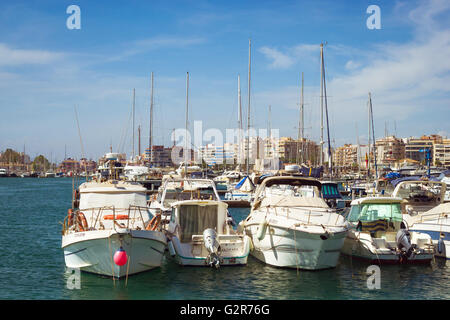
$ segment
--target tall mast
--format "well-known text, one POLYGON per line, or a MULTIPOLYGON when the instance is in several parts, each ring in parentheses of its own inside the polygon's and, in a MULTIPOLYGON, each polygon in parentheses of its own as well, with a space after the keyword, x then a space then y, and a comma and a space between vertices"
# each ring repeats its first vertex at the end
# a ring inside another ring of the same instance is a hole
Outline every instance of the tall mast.
MULTIPOLYGON (((324 96, 325 108, 326 117, 327 129, 328 149, 328 160, 330 175, 332 177, 333 166, 332 161, 331 147, 331 143, 329 127, 328 111, 327 104, 326 85, 325 68, 324 64, 323 53, 322 54, 322 61, 323 81, 324 96)), ((323 144, 323 129, 322 131, 322 146, 323 144)), ((323 128, 323 122, 322 124, 322 130, 323 128)))
POLYGON ((249 39, 249 54, 248 75, 248 105, 247 130, 248 128, 247 137, 248 137, 247 142, 247 160, 246 171, 247 175, 249 175, 249 171, 250 153, 250 100, 251 94, 250 89, 251 89, 250 85, 251 81, 251 39, 249 39))
POLYGON ((133 119, 132 128, 133 133, 132 136, 133 141, 132 143, 132 147, 133 149, 132 154, 133 160, 134 162, 135 154, 135 126, 134 128, 135 122, 135 88, 133 88, 133 97, 132 114, 133 119))
POLYGON ((238 137, 239 141, 238 144, 238 161, 239 169, 241 168, 242 154, 242 140, 243 122, 242 115, 241 96, 240 76, 238 73, 238 128, 239 132, 238 137))
POLYGON ((320 104, 320 108, 321 130, 320 149, 320 165, 324 164, 323 163, 323 142, 324 144, 323 137, 323 43, 321 43, 320 46, 321 66, 320 65, 321 71, 321 83, 320 104))
POLYGON ((186 81, 186 113, 185 132, 185 149, 184 153, 185 163, 185 174, 187 174, 187 167, 188 155, 187 157, 188 151, 188 107, 189 87, 189 72, 187 72, 186 81))
POLYGON ((358 126, 356 121, 355 125, 356 127, 356 131, 357 147, 357 159, 358 169, 358 173, 360 173, 361 154, 361 151, 359 139, 358 126))
MULTIPOLYGON (((370 156, 371 146, 370 148, 371 142, 371 126, 370 109, 370 104, 368 100, 367 107, 368 105, 368 160, 367 164, 368 168, 367 167, 368 173, 368 178, 370 181, 370 156)), ((369 99, 370 101, 370 92, 369 94, 369 99)))
POLYGON ((138 126, 138 157, 140 157, 141 153, 141 129, 139 124, 138 126))
MULTIPOLYGON (((304 94, 303 96, 304 90, 304 74, 302 71, 302 82, 301 89, 300 110, 299 122, 298 131, 298 138, 297 140, 301 142, 301 150, 300 152, 301 160, 300 162, 303 163, 304 156, 303 153, 304 152, 303 148, 304 128, 304 94)), ((299 164, 299 156, 298 143, 297 144, 296 149, 297 159, 297 164, 299 164)))
POLYGON ((376 152, 376 142, 374 132, 373 113, 371 97, 371 93, 369 91, 369 106, 371 122, 372 130, 373 147, 374 157, 375 176, 376 179, 378 179, 377 165, 376 152))
POLYGON ((149 159, 149 166, 150 168, 153 161, 153 90, 154 86, 153 79, 153 72, 151 72, 151 93, 150 110, 150 114, 149 141, 149 152, 150 150, 149 159))
POLYGON ((270 150, 273 157, 273 143, 272 139, 271 124, 271 105, 269 105, 268 108, 268 124, 269 136, 270 146, 270 150))

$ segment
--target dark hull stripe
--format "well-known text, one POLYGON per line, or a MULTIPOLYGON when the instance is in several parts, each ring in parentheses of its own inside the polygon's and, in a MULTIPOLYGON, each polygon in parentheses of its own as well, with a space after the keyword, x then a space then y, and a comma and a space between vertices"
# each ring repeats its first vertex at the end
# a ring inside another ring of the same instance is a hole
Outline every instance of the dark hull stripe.
POLYGON ((82 248, 84 249, 77 250, 77 251, 66 254, 64 255, 67 256, 81 252, 87 249, 88 248, 82 248))

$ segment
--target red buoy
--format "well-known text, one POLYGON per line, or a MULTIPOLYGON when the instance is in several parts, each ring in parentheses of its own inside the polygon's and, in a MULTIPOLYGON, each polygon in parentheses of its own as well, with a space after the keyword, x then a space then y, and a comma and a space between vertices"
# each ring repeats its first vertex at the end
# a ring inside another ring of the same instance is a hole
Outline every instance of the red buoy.
POLYGON ((121 247, 120 248, 120 249, 115 252, 114 257, 114 263, 119 266, 122 266, 126 264, 127 262, 127 255, 125 250, 121 247))

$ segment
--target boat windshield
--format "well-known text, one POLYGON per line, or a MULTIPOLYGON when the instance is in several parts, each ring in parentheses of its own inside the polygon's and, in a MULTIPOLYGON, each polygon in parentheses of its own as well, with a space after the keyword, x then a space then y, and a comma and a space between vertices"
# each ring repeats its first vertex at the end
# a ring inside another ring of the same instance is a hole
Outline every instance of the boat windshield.
POLYGON ((142 192, 143 193, 127 192, 122 193, 82 193, 81 195, 79 208, 82 210, 84 209, 105 207, 106 206, 112 206, 123 209, 125 208, 129 208, 129 206, 135 206, 146 207, 147 205, 146 194, 142 192))
POLYGON ((169 207, 172 203, 179 201, 192 200, 217 200, 212 190, 201 190, 199 189, 195 191, 167 191, 165 195, 164 201, 164 205, 165 207, 169 207))
POLYGON ((441 188, 441 184, 415 183, 407 183, 399 186, 395 196, 405 199, 409 201, 419 202, 431 202, 435 201, 439 202, 440 200, 441 188))
POLYGON ((218 207, 217 205, 207 205, 203 206, 195 205, 180 205, 179 219, 181 235, 180 242, 188 242, 192 241, 192 235, 197 235, 202 234, 204 230, 208 228, 217 229, 218 221, 218 217, 217 213, 218 207))
POLYGON ((400 203, 364 203, 359 205, 353 205, 350 212, 348 217, 348 221, 352 222, 363 221, 373 221, 387 219, 393 221, 402 221, 401 207, 400 203))

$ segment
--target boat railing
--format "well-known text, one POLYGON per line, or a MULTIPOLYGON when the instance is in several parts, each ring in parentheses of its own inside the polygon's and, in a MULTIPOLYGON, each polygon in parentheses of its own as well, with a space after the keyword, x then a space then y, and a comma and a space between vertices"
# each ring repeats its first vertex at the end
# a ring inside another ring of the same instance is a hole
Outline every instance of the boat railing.
POLYGON ((130 229, 130 220, 133 228, 136 220, 141 220, 143 229, 145 226, 145 222, 142 212, 149 212, 148 207, 137 206, 135 205, 131 205, 127 208, 118 208, 114 206, 109 206, 86 208, 82 210, 78 209, 73 213, 73 217, 71 221, 69 215, 67 215, 62 223, 63 227, 62 233, 66 234, 73 225, 75 225, 74 231, 77 232, 95 230, 104 230, 104 226, 100 219, 102 217, 112 221, 114 230, 117 231, 116 227, 130 229), (87 226, 87 230, 76 222, 79 221, 82 213, 84 217, 84 212, 88 212, 91 211, 89 223, 86 218, 87 226), (118 223, 122 220, 127 220, 126 225, 123 223, 118 223), (113 213, 105 216, 104 211, 113 213), (122 213, 128 213, 125 215, 122 213))
POLYGON ((432 220, 437 220, 437 224, 441 224, 444 222, 440 220, 447 220, 449 218, 449 214, 447 213, 425 213, 419 215, 420 219, 419 218, 417 222, 422 223, 422 222, 426 222, 432 220), (441 221, 441 223, 440 222, 441 221))
MULTIPOLYGON (((321 211, 316 211, 309 209, 304 209, 301 215, 295 214, 297 215, 289 215, 290 210, 286 210, 283 212, 278 212, 277 207, 273 207, 273 211, 276 216, 285 216, 286 218, 296 220, 303 223, 296 223, 295 226, 299 226, 304 224, 314 226, 333 227, 337 226, 340 218, 341 218, 344 224, 345 220, 343 216, 336 213, 336 219, 333 225, 331 222, 332 216, 330 213, 326 223, 320 223, 315 221, 317 217, 322 217, 324 213, 329 211, 319 212, 321 211)), ((267 213, 266 217, 269 213, 269 207, 266 207, 267 213)))

